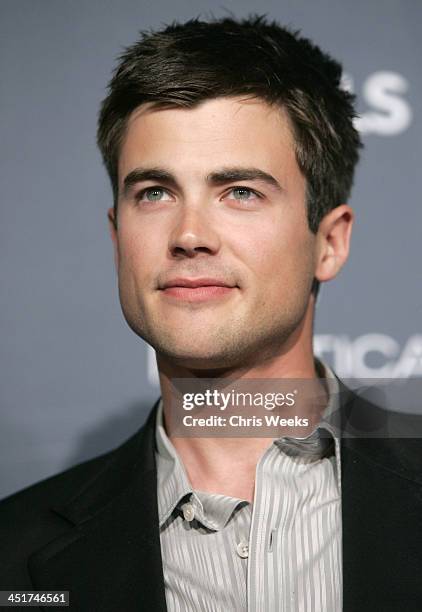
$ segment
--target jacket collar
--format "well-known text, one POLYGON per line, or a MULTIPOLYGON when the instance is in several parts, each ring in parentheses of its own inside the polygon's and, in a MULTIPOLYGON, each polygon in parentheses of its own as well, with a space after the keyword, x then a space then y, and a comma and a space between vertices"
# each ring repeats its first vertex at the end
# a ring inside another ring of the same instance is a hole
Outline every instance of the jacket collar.
POLYGON ((125 612, 138 612, 142 607, 159 612, 165 612, 166 608, 160 542, 157 521, 156 476, 154 446, 154 430, 157 403, 140 432, 111 454, 104 468, 72 499, 54 510, 73 526, 70 530, 31 556, 28 565, 33 584, 38 589, 70 590, 70 609, 80 612, 125 610, 125 612))
MULTIPOLYGON (((375 610, 416 612, 422 609, 422 559, 421 555, 422 539, 422 440, 393 438, 389 429, 389 419, 397 417, 397 413, 389 413, 353 393, 340 380, 342 434, 341 447, 342 481, 343 607, 343 612, 369 612, 375 610)), ((406 421, 406 415, 399 415, 400 420, 406 421)))

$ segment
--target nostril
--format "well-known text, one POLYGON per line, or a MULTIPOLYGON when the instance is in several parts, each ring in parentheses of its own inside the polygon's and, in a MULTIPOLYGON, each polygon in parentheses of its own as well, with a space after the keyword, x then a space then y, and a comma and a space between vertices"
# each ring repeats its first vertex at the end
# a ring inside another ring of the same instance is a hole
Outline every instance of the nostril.
POLYGON ((211 254, 213 250, 205 246, 201 247, 193 247, 193 248, 178 246, 176 246, 171 249, 171 252, 175 255, 183 255, 189 257, 194 257, 196 254, 201 253, 211 254))
POLYGON ((194 254, 195 254, 193 249, 189 249, 182 247, 174 247, 172 250, 173 254, 179 255, 194 256, 194 254))

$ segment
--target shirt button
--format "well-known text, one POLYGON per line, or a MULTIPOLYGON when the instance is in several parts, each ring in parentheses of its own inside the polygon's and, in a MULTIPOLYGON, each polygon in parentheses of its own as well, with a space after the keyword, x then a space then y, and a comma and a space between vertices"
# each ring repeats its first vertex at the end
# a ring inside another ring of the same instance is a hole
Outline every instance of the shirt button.
POLYGON ((242 558, 248 558, 249 550, 248 544, 244 542, 241 542, 237 544, 237 551, 238 555, 242 558))
POLYGON ((185 520, 189 522, 193 520, 195 516, 195 512, 192 503, 188 503, 183 505, 182 510, 183 508, 183 515, 185 520))

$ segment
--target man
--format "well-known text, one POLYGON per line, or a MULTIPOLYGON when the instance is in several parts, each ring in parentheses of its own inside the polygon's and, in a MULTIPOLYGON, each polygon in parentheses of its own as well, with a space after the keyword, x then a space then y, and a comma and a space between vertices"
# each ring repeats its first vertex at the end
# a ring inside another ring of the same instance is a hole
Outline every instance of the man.
POLYGON ((360 144, 353 122, 353 97, 340 88, 341 66, 307 40, 260 17, 239 22, 229 19, 207 23, 195 20, 144 35, 122 57, 99 115, 98 143, 113 187, 114 206, 108 211, 123 313, 131 329, 156 349, 162 399, 153 408, 145 426, 121 447, 7 499, 1 505, 3 569, 2 589, 70 590, 71 610, 93 611, 178 610, 359 611, 422 610, 420 515, 422 508, 419 445, 384 439, 344 439, 346 428, 362 431, 362 414, 383 414, 350 392, 312 352, 312 330, 319 283, 334 279, 347 260, 354 212, 347 204, 360 144), (170 428, 175 379, 238 380, 301 379, 314 382, 324 407, 315 414, 315 401, 305 413, 317 425, 306 436, 250 437, 177 437, 170 428))

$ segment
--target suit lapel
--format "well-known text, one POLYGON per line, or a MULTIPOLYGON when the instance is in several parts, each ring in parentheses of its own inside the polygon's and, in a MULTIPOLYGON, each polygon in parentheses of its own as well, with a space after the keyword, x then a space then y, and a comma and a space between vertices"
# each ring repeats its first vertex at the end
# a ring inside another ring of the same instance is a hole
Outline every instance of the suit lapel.
MULTIPOLYGON (((341 447, 342 472, 343 585, 343 612, 371 612, 375 610, 416 612, 422 610, 422 564, 421 557, 422 535, 422 483, 419 469, 422 453, 421 441, 413 439, 393 439, 386 434, 379 438, 369 437, 343 438, 341 447)), ((349 392, 343 411, 343 417, 350 418, 356 412, 372 410, 370 406, 349 392)), ((361 424, 362 418, 358 415, 357 419, 361 424)))
POLYGON ((35 588, 42 590, 70 590, 71 610, 113 612, 120 610, 137 612, 142 608, 162 612, 166 610, 164 583, 158 525, 156 470, 154 452, 155 408, 143 429, 115 453, 101 473, 74 499, 54 511, 67 519, 72 526, 66 534, 61 536, 33 555, 29 561, 29 569, 35 588))

